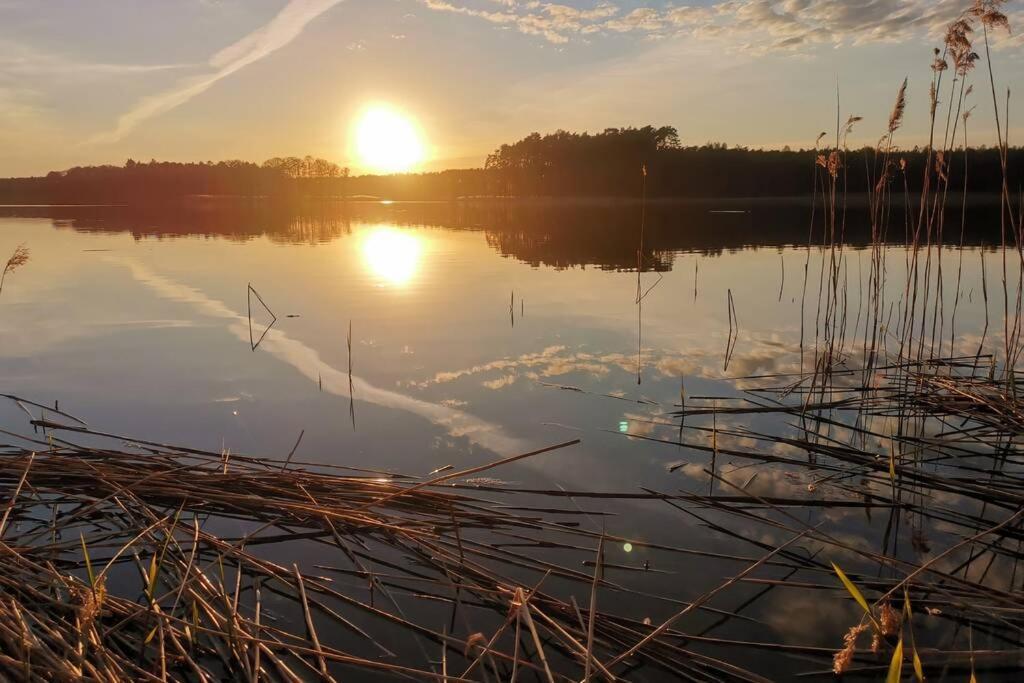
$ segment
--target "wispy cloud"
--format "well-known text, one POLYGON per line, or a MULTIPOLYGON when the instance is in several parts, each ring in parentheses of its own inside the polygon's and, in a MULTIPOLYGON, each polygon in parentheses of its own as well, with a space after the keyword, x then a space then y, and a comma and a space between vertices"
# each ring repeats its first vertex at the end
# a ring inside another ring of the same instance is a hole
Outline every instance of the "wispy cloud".
POLYGON ((35 101, 39 95, 33 91, 6 85, 0 84, 0 120, 5 128, 29 124, 39 116, 39 108, 35 101))
POLYGON ((179 107, 207 90, 221 80, 285 47, 299 36, 309 23, 343 0, 290 0, 286 6, 268 23, 218 52, 208 62, 215 71, 180 81, 171 88, 144 98, 134 107, 119 117, 116 127, 112 130, 99 134, 88 140, 88 144, 98 144, 114 142, 122 138, 145 121, 179 107))
MULTIPOLYGON (((533 441, 510 435, 498 424, 490 422, 448 404, 432 403, 379 387, 360 377, 349 374, 324 362, 317 351, 279 329, 270 329, 259 348, 289 365, 322 391, 341 397, 349 398, 421 417, 445 429, 450 436, 466 438, 469 442, 500 454, 514 454, 535 447, 533 441)), ((209 297, 200 290, 161 275, 132 259, 109 256, 108 261, 128 267, 133 278, 163 298, 192 306, 203 315, 223 321, 230 332, 241 342, 250 342, 248 318, 233 310, 222 301, 209 297)))
POLYGON ((816 44, 851 44, 898 41, 915 34, 935 34, 970 5, 972 0, 723 0, 707 5, 684 5, 664 7, 636 7, 628 11, 610 2, 598 0, 586 9, 534 0, 495 0, 482 4, 482 0, 421 0, 429 9, 475 17, 559 44, 596 35, 632 34, 652 39, 688 36, 696 38, 728 41, 737 47, 755 52, 797 51, 816 44))
POLYGON ((542 37, 550 43, 559 44, 567 43, 572 35, 581 35, 598 29, 601 22, 618 13, 620 9, 609 2, 601 2, 590 8, 585 9, 554 3, 543 3, 532 0, 521 2, 517 0, 496 0, 501 9, 492 9, 451 2, 447 0, 421 0, 429 9, 479 18, 491 23, 514 28, 523 33, 542 37))
POLYGON ((101 77, 140 74, 186 68, 195 65, 183 64, 150 64, 116 63, 84 61, 69 55, 41 51, 23 43, 0 39, 0 77, 9 79, 16 76, 67 76, 77 78, 85 76, 96 76, 101 77))
POLYGON ((36 89, 15 84, 7 85, 0 72, 0 147, 3 151, 3 161, 10 163, 26 162, 39 159, 41 155, 39 140, 45 140, 50 143, 65 143, 64 133, 54 122, 51 110, 45 106, 43 97, 36 89))

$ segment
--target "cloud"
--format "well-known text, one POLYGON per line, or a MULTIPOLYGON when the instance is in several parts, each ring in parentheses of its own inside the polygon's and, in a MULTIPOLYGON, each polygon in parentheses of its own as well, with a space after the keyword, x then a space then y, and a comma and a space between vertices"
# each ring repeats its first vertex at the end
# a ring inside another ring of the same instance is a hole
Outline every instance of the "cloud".
MULTIPOLYGON (((852 601, 834 600, 823 599, 812 591, 791 591, 767 596, 767 601, 760 607, 763 611, 763 620, 772 628, 790 642, 797 642, 838 649, 841 645, 840 637, 844 630, 856 623, 859 617, 852 601)), ((867 636, 863 636, 862 644, 870 640, 867 636)))
POLYGON ((83 61, 71 56, 55 53, 44 52, 27 45, 6 40, 0 40, 0 77, 8 78, 16 76, 69 76, 79 79, 85 76, 118 76, 136 74, 141 74, 187 68, 195 65, 183 64, 141 64, 94 62, 83 61))
POLYGON ((489 389, 496 390, 503 388, 512 384, 517 380, 517 376, 513 374, 510 374, 494 380, 484 381, 483 386, 489 389))
POLYGON ((914 34, 936 34, 968 6, 969 0, 728 0, 712 5, 708 13, 670 10, 665 17, 676 31, 696 36, 734 40, 755 51, 792 50, 808 45, 822 43, 836 45, 847 43, 888 42, 903 40, 914 34))
POLYGON ((691 36, 698 39, 727 41, 751 52, 796 51, 818 44, 834 45, 901 41, 914 34, 939 35, 947 24, 971 5, 971 0, 721 0, 709 5, 689 5, 662 7, 637 7, 627 12, 611 2, 595 2, 588 9, 534 0, 491 0, 489 5, 473 0, 420 0, 430 9, 476 17, 560 44, 594 35, 634 34, 647 38, 661 38, 691 36))
POLYGON ((567 348, 564 346, 550 346, 537 353, 525 354, 516 358, 504 358, 468 368, 452 371, 437 372, 433 378, 418 382, 411 382, 410 385, 423 389, 432 385, 453 382, 463 377, 496 371, 513 370, 520 367, 533 367, 539 365, 546 365, 561 354, 567 348))
POLYGON ((462 3, 456 4, 447 0, 421 0, 429 9, 479 18, 489 22, 507 27, 513 27, 524 34, 539 36, 554 44, 568 43, 571 35, 581 35, 594 31, 602 22, 619 13, 621 9, 609 2, 600 2, 587 9, 556 3, 545 3, 534 0, 523 2, 516 0, 491 0, 501 6, 501 10, 488 9, 462 3))
POLYGON ((57 97, 55 89, 62 86, 80 87, 94 82, 121 83, 130 78, 140 79, 156 73, 186 68, 188 64, 148 64, 99 62, 83 60, 72 54, 42 50, 19 41, 0 38, 0 147, 4 152, 3 161, 13 167, 43 169, 52 161, 53 150, 71 148, 77 140, 59 121, 58 102, 68 101, 57 97))
POLYGON ((655 33, 663 30, 666 26, 666 20, 662 13, 654 9, 648 8, 636 8, 626 15, 604 23, 601 28, 612 31, 619 32, 641 31, 655 33))
MULTIPOLYGON (((328 393, 369 403, 419 416, 443 428, 453 437, 464 437, 472 443, 497 453, 523 452, 533 447, 533 442, 510 435, 498 424, 489 422, 448 404, 431 403, 375 386, 361 377, 351 375, 324 362, 317 351, 278 329, 270 329, 259 348, 291 366, 309 381, 328 393)), ((152 271, 134 259, 111 256, 108 261, 126 267, 136 281, 152 290, 162 298, 192 306, 204 316, 220 320, 239 341, 249 342, 248 318, 233 310, 222 301, 209 297, 200 290, 178 282, 152 271)))
POLYGON ((7 127, 30 125, 40 114, 40 108, 36 101, 38 97, 37 93, 28 89, 0 84, 0 121, 7 127))
MULTIPOLYGON (((446 0, 422 0, 426 7, 432 10, 464 15, 481 19, 497 25, 516 27, 522 33, 541 36, 551 43, 558 44, 566 43, 570 39, 564 34, 569 26, 575 26, 578 21, 565 14, 548 15, 522 8, 514 1, 500 3, 505 9, 497 10, 476 8, 462 4, 455 4, 446 0)), ((531 8, 540 6, 534 3, 530 3, 531 8)))
POLYGON ((113 130, 97 135, 87 142, 93 144, 111 143, 120 139, 147 120, 165 113, 182 105, 207 90, 219 81, 285 47, 298 37, 309 23, 343 0, 291 0, 269 23, 218 52, 210 59, 209 64, 216 71, 180 81, 170 89, 144 98, 133 108, 121 116, 113 130))
POLYGON ((0 73, 0 148, 4 153, 4 162, 38 163, 41 152, 38 141, 42 139, 60 144, 65 142, 66 134, 54 121, 51 110, 44 104, 45 99, 37 88, 18 85, 6 85, 0 73))
MULTIPOLYGON (((773 336, 740 335, 739 350, 732 355, 728 371, 723 370, 724 339, 712 338, 708 347, 693 347, 684 352, 668 349, 643 348, 642 365, 645 373, 652 377, 677 381, 680 376, 714 380, 728 379, 741 388, 756 388, 765 382, 755 377, 762 374, 795 372, 799 370, 799 347, 795 344, 784 344, 773 336)), ((522 378, 542 383, 546 380, 557 382, 563 377, 574 375, 592 380, 614 383, 613 371, 621 371, 631 377, 635 376, 637 365, 636 352, 588 352, 581 347, 572 349, 564 345, 553 345, 536 352, 500 358, 465 368, 438 372, 424 380, 407 382, 405 386, 423 390, 434 386, 448 384, 471 377, 479 377, 482 386, 494 390, 505 389, 522 378)))

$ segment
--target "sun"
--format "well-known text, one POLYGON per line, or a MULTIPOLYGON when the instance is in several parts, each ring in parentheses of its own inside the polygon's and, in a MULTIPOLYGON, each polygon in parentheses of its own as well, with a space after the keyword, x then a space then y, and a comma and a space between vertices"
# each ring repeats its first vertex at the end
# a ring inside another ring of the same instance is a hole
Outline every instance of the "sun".
POLYGON ((390 107, 377 105, 368 108, 359 116, 354 128, 355 151, 361 164, 370 171, 382 173, 394 173, 405 172, 415 169, 425 156, 424 144, 416 125, 410 117, 390 107))

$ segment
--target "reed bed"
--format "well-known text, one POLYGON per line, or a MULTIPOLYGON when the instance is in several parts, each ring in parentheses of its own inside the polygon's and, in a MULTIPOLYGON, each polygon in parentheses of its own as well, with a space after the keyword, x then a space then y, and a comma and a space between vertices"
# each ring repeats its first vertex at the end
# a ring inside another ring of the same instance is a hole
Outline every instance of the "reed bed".
POLYGON ((680 438, 663 440, 683 449, 691 463, 710 455, 708 492, 645 489, 611 492, 526 489, 477 475, 574 445, 572 441, 457 472, 447 467, 423 477, 301 462, 291 453, 279 460, 177 447, 97 432, 59 409, 8 396, 29 415, 35 434, 9 434, 0 450, 0 485, 10 493, 0 513, 0 673, 12 680, 336 680, 354 676, 443 680, 627 680, 764 681, 770 678, 736 664, 740 650, 787 658, 807 674, 879 677, 893 666, 933 678, 974 670, 991 675, 1016 670, 1024 659, 1024 528, 1024 460, 1017 444, 1024 429, 1024 402, 985 355, 877 365, 865 386, 863 368, 831 369, 826 401, 811 374, 754 377, 743 401, 691 396, 676 414, 680 438), (845 641, 832 648, 768 637, 743 640, 717 631, 731 621, 764 626, 751 608, 773 591, 796 592, 863 606, 845 641), (730 554, 610 535, 592 523, 615 500, 662 508, 752 551, 730 554), (690 557, 724 573, 721 582, 695 597, 678 588, 658 596, 646 587, 660 570, 616 564, 606 557, 610 544, 645 544, 660 557, 690 557), (809 483, 805 496, 756 494, 724 473, 740 465, 797 471, 809 483), (876 514, 885 531, 881 547, 855 541, 824 522, 830 512, 876 514), (738 418, 769 413, 774 431, 727 426, 738 418), (628 604, 645 600, 653 619, 640 619, 628 604))
MULTIPOLYGON (((572 492, 547 492, 562 499, 558 506, 530 504, 537 496, 468 478, 496 466, 543 454, 573 442, 430 479, 301 463, 293 458, 271 460, 128 440, 91 430, 59 410, 9 396, 33 416, 34 436, 6 433, 8 444, 0 449, 0 484, 8 493, 0 521, 0 673, 9 680, 337 680, 352 675, 444 680, 615 680, 636 667, 693 680, 766 680, 757 674, 690 649, 675 621, 693 611, 720 614, 701 599, 686 603, 664 598, 669 619, 656 624, 598 609, 601 590, 630 591, 606 577, 600 546, 613 540, 580 524, 582 518, 602 514, 565 503, 572 492)), ((775 552, 751 561, 744 574, 752 574, 775 552)))
MULTIPOLYGON (((765 588, 740 605, 747 610, 771 590, 818 595, 813 611, 839 600, 856 604, 845 638, 836 641, 829 666, 803 669, 810 676, 860 676, 866 679, 1015 680, 1024 668, 1024 577, 1021 570, 1024 510, 1024 410, 1019 363, 1024 353, 1024 208, 1009 190, 1006 129, 1010 97, 1000 100, 989 47, 994 32, 1010 29, 1000 0, 978 0, 948 27, 943 48, 935 49, 929 93, 930 133, 921 194, 909 195, 906 164, 895 141, 910 97, 907 79, 898 87, 892 112, 877 144, 857 159, 846 142, 862 118, 837 108, 834 141, 824 132, 817 138, 813 199, 802 289, 798 370, 791 374, 738 378, 744 390, 739 396, 687 397, 681 390, 678 410, 648 420, 662 430, 624 435, 674 446, 682 459, 667 466, 710 481, 707 492, 645 490, 718 535, 777 554, 771 564, 784 573, 768 579, 743 577, 741 582, 765 588), (990 285, 982 258, 983 333, 969 351, 957 334, 957 311, 963 307, 961 248, 953 272, 942 260, 947 219, 959 218, 960 244, 966 231, 969 154, 967 128, 974 108, 972 80, 982 46, 1003 173, 1000 207, 999 282, 990 285), (845 241, 848 173, 867 173, 872 234, 868 275, 855 302, 848 281, 850 250, 845 241), (802 493, 757 493, 756 478, 781 473, 801 483, 802 493), (959 154, 963 188, 950 186, 954 153, 959 154), (758 536, 800 539, 800 553, 758 536), (904 280, 895 282, 891 260, 902 252, 904 280), (1001 323, 989 320, 990 296, 1001 309, 1001 323), (812 250, 820 254, 820 270, 810 271, 812 250), (961 190, 961 206, 951 206, 950 195, 961 190), (849 516, 860 506, 866 519, 854 521, 849 516)), ((738 326, 730 289, 724 365, 726 373, 735 349, 738 326)), ((810 647, 798 656, 813 660, 821 653, 810 647)))
MULTIPOLYGON (((713 490, 668 502, 686 515, 699 515, 716 532, 747 543, 762 530, 807 535, 802 545, 810 555, 786 554, 776 560, 792 570, 782 579, 751 579, 760 585, 821 593, 820 604, 849 599, 862 606, 860 618, 850 623, 847 643, 837 643, 833 672, 882 676, 889 669, 916 678, 943 678, 957 671, 985 671, 997 681, 1024 667, 1024 467, 1024 405, 1016 375, 1000 376, 990 355, 877 364, 867 376, 860 367, 831 368, 824 393, 813 374, 762 376, 743 380, 750 384, 743 398, 716 398, 713 405, 691 399, 673 414, 679 423, 665 421, 666 428, 680 428, 678 439, 631 435, 679 446, 687 453, 704 453, 713 490), (788 472, 807 489, 803 494, 758 494, 749 485, 758 473, 788 472), (857 505, 863 505, 862 529, 878 533, 852 537, 848 521, 857 505), (719 426, 723 417, 735 425, 757 417, 767 428, 719 426), (981 653, 972 643, 983 638, 988 645, 981 653), (744 471, 746 483, 727 474, 744 471)), ((828 668, 807 671, 827 675, 828 668)))
MULTIPOLYGON (((700 507, 712 529, 744 541, 759 528, 804 535, 812 556, 784 555, 791 571, 784 579, 758 580, 762 585, 836 594, 860 607, 829 667, 807 673, 918 680, 979 675, 1014 681, 1024 666, 1024 584, 1020 569, 1024 512, 1024 412, 1018 366, 1023 353, 1024 242, 1021 205, 1009 191, 1006 130, 1009 96, 1000 101, 989 46, 994 32, 1010 28, 1000 0, 977 0, 947 31, 943 48, 935 50, 930 88, 930 132, 922 193, 912 198, 907 190, 907 168, 894 141, 904 119, 909 82, 902 82, 884 133, 863 160, 853 158, 846 141, 862 118, 837 109, 834 142, 819 148, 827 133, 818 137, 814 198, 801 299, 800 368, 795 374, 742 378, 747 391, 741 398, 719 397, 713 405, 695 405, 692 397, 673 414, 679 438, 659 440, 709 455, 710 493, 693 496, 680 510, 692 516, 700 507), (991 292, 1002 305, 1002 329, 989 330, 989 283, 982 263, 985 328, 975 348, 964 351, 955 331, 961 296, 962 249, 954 273, 944 270, 942 242, 947 219, 959 212, 961 240, 966 229, 968 122, 973 109, 971 77, 979 60, 974 43, 983 45, 998 146, 1002 156, 1000 282, 991 292), (857 302, 851 301, 848 284, 849 250, 845 243, 847 173, 868 173, 872 236, 868 282, 857 302), (765 470, 782 471, 806 484, 806 495, 782 497, 752 493, 749 483, 765 470), (950 167, 955 151, 962 151, 963 207, 950 206, 950 167), (856 538, 834 513, 862 501, 867 515, 856 538), (816 303, 807 297, 811 250, 821 253, 816 303), (905 281, 891 282, 895 240, 903 244, 905 281), (721 416, 749 423, 743 427, 719 427, 721 416), (725 471, 751 473, 745 483, 724 475, 725 471), (765 429, 752 428, 754 416, 767 416, 765 429), (955 276, 953 302, 945 301, 948 283, 955 276), (982 638, 987 645, 982 652, 973 645, 982 638)), ((725 351, 726 367, 734 349, 730 313, 730 338, 725 351)))

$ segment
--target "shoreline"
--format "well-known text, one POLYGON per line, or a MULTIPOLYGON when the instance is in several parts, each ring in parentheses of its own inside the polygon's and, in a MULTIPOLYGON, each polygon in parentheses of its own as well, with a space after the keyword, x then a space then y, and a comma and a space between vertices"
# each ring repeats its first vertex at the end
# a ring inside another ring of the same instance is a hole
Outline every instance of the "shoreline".
MULTIPOLYGON (((214 195, 190 195, 158 201, 105 203, 101 202, 75 203, 56 203, 22 202, 0 203, 0 209, 49 208, 201 208, 296 207, 318 205, 501 205, 528 207, 552 207, 556 208, 647 205, 652 206, 751 206, 807 206, 814 198, 812 194, 800 195, 762 196, 658 197, 592 196, 471 196, 440 199, 395 199, 384 197, 310 197, 288 200, 268 196, 214 195)), ((1002 202, 1002 194, 970 192, 966 206, 996 206, 1002 202)), ((853 193, 844 198, 846 207, 859 208, 869 206, 870 197, 869 193, 853 193)), ((947 196, 949 204, 960 206, 964 192, 949 192, 947 196)), ((921 193, 912 193, 907 196, 913 202, 920 202, 921 193)), ((1016 206, 1019 201, 1011 197, 1011 203, 1016 206)))

